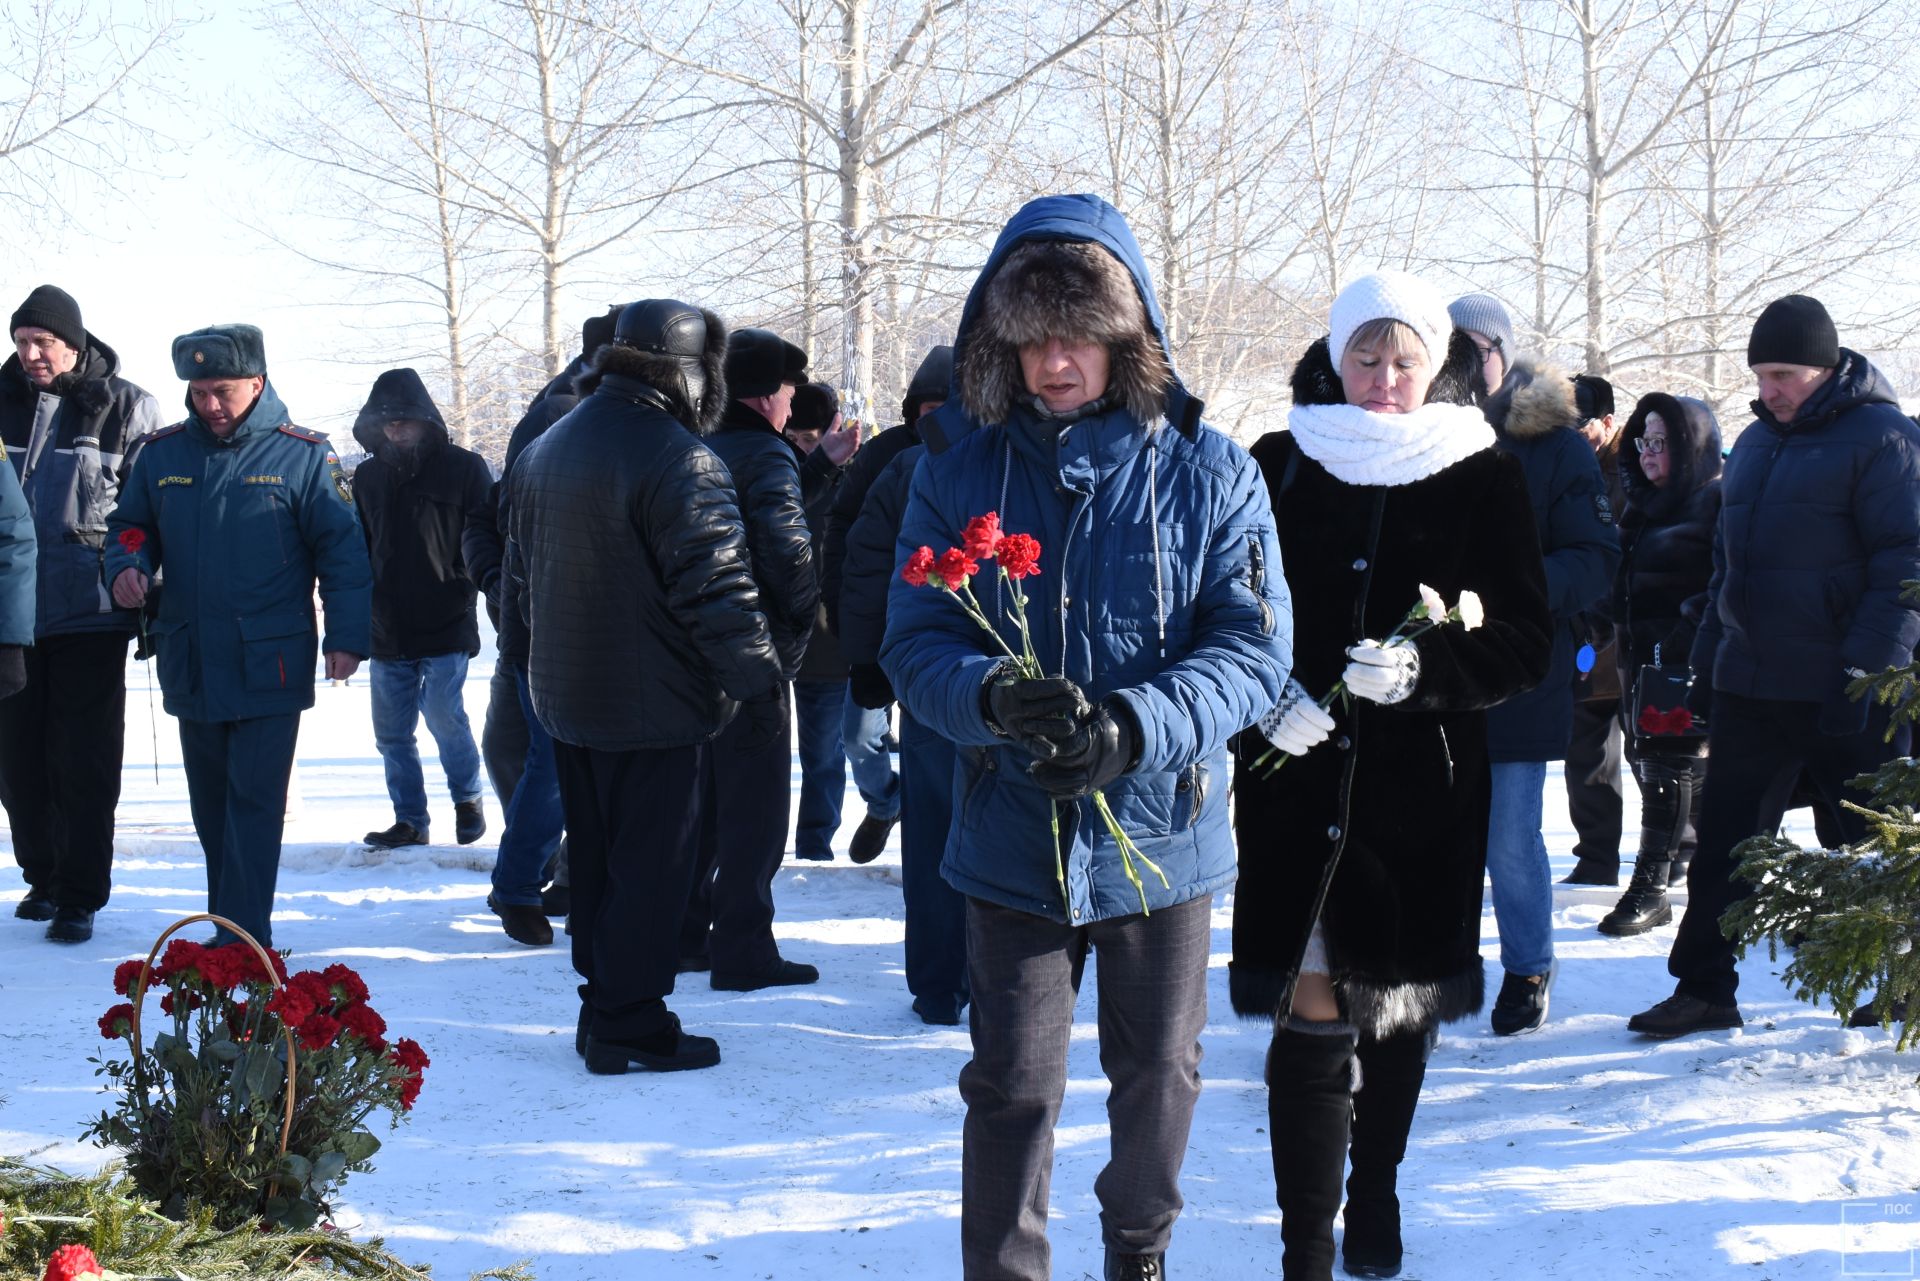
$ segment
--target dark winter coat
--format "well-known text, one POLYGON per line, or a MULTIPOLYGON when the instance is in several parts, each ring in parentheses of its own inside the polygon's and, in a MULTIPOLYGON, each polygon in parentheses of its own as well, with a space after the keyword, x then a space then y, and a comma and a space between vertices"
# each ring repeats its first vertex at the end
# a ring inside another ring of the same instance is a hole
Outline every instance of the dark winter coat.
POLYGON ((586 398, 517 459, 509 481, 510 538, 506 564, 532 637, 528 666, 534 711, 553 737, 568 744, 608 751, 684 746, 712 740, 736 712, 738 702, 764 696, 782 677, 750 571, 744 528, 727 467, 672 412, 668 398, 635 376, 626 349, 608 347, 598 357, 599 370, 580 380, 586 398))
POLYGON ((927 452, 924 445, 916 444, 895 453, 886 467, 871 481, 858 516, 846 534, 843 545, 842 605, 840 612, 840 645, 849 665, 878 664, 886 628, 886 606, 896 563, 896 549, 916 467, 927 452))
POLYGON ((718 430, 705 439, 732 477, 746 529, 754 576, 766 618, 789 680, 798 672, 812 628, 820 588, 813 561, 812 539, 806 516, 794 450, 765 417, 736 400, 728 405, 718 430))
MULTIPOLYGON (((1090 700, 1116 699, 1140 728, 1137 764, 1104 791, 1114 816, 1167 880, 1140 871, 1150 910, 1186 902, 1232 884, 1235 872, 1224 791, 1227 738, 1275 704, 1290 666, 1290 611, 1265 494, 1246 451, 1200 421, 1201 406, 1171 372, 1161 316, 1138 245, 1117 211, 1094 196, 1060 196, 1030 202, 1005 227, 966 303, 956 340, 961 395, 936 413, 968 430, 948 430, 915 469, 895 564, 919 546, 953 547, 970 517, 998 510, 1006 532, 1032 534, 1042 546, 1039 575, 1025 583, 1034 649, 1042 668, 1077 682, 1090 700), (1117 347, 1109 384, 1122 393, 1068 424, 1039 417, 1030 400, 1016 399, 1002 418, 980 422, 971 410, 996 398, 969 377, 992 377, 1002 389, 1018 377, 1017 352, 986 350, 1006 321, 985 311, 996 270, 1028 240, 1090 243, 1125 270, 1120 280, 1143 304, 1148 326, 1117 347), (1164 413, 1135 416, 1142 397, 1157 401, 1164 413)), ((998 648, 943 590, 910 585, 894 574, 890 586, 881 663, 906 713, 957 746, 954 816, 941 871, 964 894, 1060 922, 1081 923, 1139 913, 1142 896, 1126 877, 1120 853, 1087 799, 1058 802, 1066 902, 1057 879, 1049 794, 1026 772, 1033 757, 989 729, 981 705, 981 688, 1001 660, 998 648)), ((1021 645, 1005 595, 983 574, 977 589, 1004 642, 1021 645)))
POLYGON ((1502 450, 1520 459, 1526 475, 1554 622, 1551 670, 1530 692, 1508 700, 1488 714, 1488 749, 1494 762, 1558 760, 1565 756, 1572 729, 1576 651, 1587 640, 1580 616, 1609 596, 1619 556, 1616 515, 1593 450, 1577 429, 1578 417, 1571 380, 1556 368, 1520 361, 1486 408, 1502 450))
MULTIPOLYGON (((945 401, 953 373, 953 355, 951 346, 933 346, 916 369, 902 403, 903 422, 876 434, 849 462, 829 513, 824 550, 822 590, 829 626, 838 633, 844 591, 843 574, 849 533, 862 511, 870 488, 898 455, 922 443, 918 425, 923 405, 945 401)), ((859 608, 884 619, 885 577, 877 582, 878 598, 860 603, 859 608)))
MULTIPOLYGON (((817 447, 808 455, 793 445, 796 463, 800 468, 804 509, 811 538, 813 566, 817 581, 823 576, 825 538, 831 509, 839 487, 844 481, 846 469, 825 462, 824 450, 817 447)), ((796 679, 823 681, 846 680, 847 666, 837 639, 828 626, 824 594, 816 600, 813 625, 796 679)))
POLYGON ((355 470, 354 488, 373 573, 372 618, 372 658, 387 660, 417 659, 456 653, 479 654, 479 636, 475 607, 476 587, 466 571, 462 550, 463 531, 474 514, 486 506, 493 485, 490 472, 480 455, 452 444, 438 410, 420 386, 416 403, 370 402, 357 419, 353 435, 370 456, 355 470), (383 435, 384 424, 405 417, 429 425, 416 458, 397 457, 383 435))
POLYGON ((1807 400, 1791 423, 1781 425, 1759 401, 1753 405, 1757 420, 1742 432, 1725 464, 1708 611, 1695 642, 1692 665, 1696 673, 1711 673, 1712 687, 1750 698, 1822 703, 1843 698, 1849 667, 1875 673, 1910 662, 1920 638, 1920 611, 1901 600, 1903 583, 1920 577, 1920 427, 1901 413, 1890 384, 1866 358, 1843 348, 1836 373, 1807 400))
POLYGON ((1639 666, 1658 663, 1676 667, 1686 664, 1707 605, 1715 534, 1721 507, 1722 438, 1712 410, 1699 400, 1654 393, 1640 399, 1622 434, 1621 467, 1626 497, 1619 524, 1623 553, 1615 581, 1611 608, 1623 710, 1629 727, 1639 712, 1633 701, 1639 666), (1667 484, 1656 488, 1647 478, 1632 442, 1643 437, 1650 413, 1658 413, 1666 425, 1671 472, 1667 484))
MULTIPOLYGON (((1230 992, 1236 1012, 1266 1018, 1286 1008, 1311 930, 1313 900, 1330 863, 1335 868, 1321 921, 1335 989, 1348 1019, 1372 1036, 1467 1017, 1482 1008, 1484 981, 1479 945, 1490 788, 1486 709, 1538 684, 1550 667, 1552 620, 1523 468, 1509 453, 1489 447, 1425 479, 1391 488, 1343 483, 1298 449, 1291 433, 1275 432, 1252 447, 1278 526, 1286 579, 1296 608, 1296 679, 1314 697, 1333 687, 1345 670, 1350 645, 1391 634, 1428 584, 1450 602, 1469 589, 1482 597, 1486 623, 1472 632, 1451 624, 1419 636, 1420 675, 1411 697, 1393 706, 1357 699, 1332 705, 1336 727, 1330 739, 1270 775, 1250 765, 1268 746, 1256 729, 1240 736, 1235 781, 1240 878, 1235 897, 1230 992)), ((1324 339, 1314 344, 1294 373, 1295 403, 1328 403, 1342 396, 1324 339)), ((1473 346, 1457 333, 1447 367, 1473 368, 1473 346)))
POLYGON ((294 425, 269 380, 251 410, 225 439, 217 437, 189 408, 188 420, 148 437, 136 452, 109 524, 104 577, 109 584, 127 568, 165 575, 158 615, 149 628, 167 712, 182 719, 221 722, 300 711, 313 705, 317 651, 369 656, 371 577, 366 546, 339 460, 324 435, 294 425), (316 636, 313 603, 316 579, 325 611, 325 636, 316 636))
POLYGON ((162 426, 158 404, 148 392, 118 376, 120 361, 113 349, 89 334, 75 367, 43 391, 29 381, 16 354, 0 366, 0 435, 30 507, 38 546, 35 636, 47 636, 98 631, 133 631, 135 612, 114 607, 101 573, 107 520, 118 499, 132 443, 162 426))

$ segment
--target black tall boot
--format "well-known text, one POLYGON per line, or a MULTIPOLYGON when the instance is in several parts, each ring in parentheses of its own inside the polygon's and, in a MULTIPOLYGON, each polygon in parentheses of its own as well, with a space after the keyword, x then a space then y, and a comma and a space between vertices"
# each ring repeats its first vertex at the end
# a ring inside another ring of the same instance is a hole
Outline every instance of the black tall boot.
POLYGON ((1674 916, 1666 895, 1671 865, 1684 837, 1692 807, 1693 775, 1685 762, 1644 756, 1637 765, 1642 795, 1642 826, 1640 848, 1628 889, 1614 909, 1597 926, 1601 933, 1617 937, 1638 935, 1671 922, 1674 916))
POLYGON ((1283 1281, 1330 1281, 1334 1253, 1333 1224, 1339 1208, 1341 1176, 1344 1169, 1352 1115, 1353 1029, 1343 1024, 1282 1024, 1276 1031, 1267 1055, 1270 1131, 1278 1205, 1282 1213, 1283 1281))
POLYGON ((1431 1032, 1424 1029, 1383 1039, 1362 1039, 1357 1046, 1361 1085, 1354 1098, 1351 1144, 1352 1169, 1348 1180, 1342 1255, 1344 1270, 1357 1277, 1390 1278, 1400 1273, 1402 1254, 1397 1172, 1404 1155, 1433 1042, 1431 1032))

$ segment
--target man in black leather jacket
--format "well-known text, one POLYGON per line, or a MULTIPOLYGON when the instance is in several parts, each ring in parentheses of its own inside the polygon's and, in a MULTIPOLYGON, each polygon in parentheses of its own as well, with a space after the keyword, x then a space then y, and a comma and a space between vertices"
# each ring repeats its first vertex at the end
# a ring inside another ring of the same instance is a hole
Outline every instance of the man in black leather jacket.
MULTIPOLYGON (((772 882, 787 847, 792 761, 788 729, 783 727, 775 743, 748 743, 743 727, 725 731, 713 746, 699 871, 681 942, 682 966, 710 970, 714 989, 740 991, 817 981, 816 967, 783 959, 774 940, 772 882)), ((806 353, 767 330, 743 329, 730 338, 724 371, 731 402, 709 443, 731 474, 745 524, 752 569, 786 681, 792 681, 803 660, 819 597, 811 540, 795 453, 783 436, 795 388, 805 381, 806 353)))
POLYGON ((583 403, 524 452, 511 473, 506 571, 531 638, 528 671, 533 711, 554 741, 569 840, 573 884, 572 959, 583 980, 578 1048, 594 1073, 707 1067, 719 1061, 715 1041, 685 1033, 664 1000, 674 989, 681 924, 694 874, 700 831, 699 791, 711 745, 731 720, 742 743, 759 750, 785 739, 784 678, 752 578, 740 513, 726 469, 694 433, 711 428, 726 397, 720 369, 726 334, 718 316, 679 302, 650 300, 630 305, 581 384, 583 403))

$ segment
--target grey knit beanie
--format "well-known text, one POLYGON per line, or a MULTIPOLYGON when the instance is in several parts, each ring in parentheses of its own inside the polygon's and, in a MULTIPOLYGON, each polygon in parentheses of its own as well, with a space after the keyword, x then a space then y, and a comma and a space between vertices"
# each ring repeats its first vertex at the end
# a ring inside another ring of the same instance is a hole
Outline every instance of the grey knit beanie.
POLYGON ((1486 293, 1471 293, 1457 299, 1449 305, 1448 312, 1456 327, 1496 340, 1510 363, 1514 357, 1512 324, 1507 311, 1497 299, 1486 293))

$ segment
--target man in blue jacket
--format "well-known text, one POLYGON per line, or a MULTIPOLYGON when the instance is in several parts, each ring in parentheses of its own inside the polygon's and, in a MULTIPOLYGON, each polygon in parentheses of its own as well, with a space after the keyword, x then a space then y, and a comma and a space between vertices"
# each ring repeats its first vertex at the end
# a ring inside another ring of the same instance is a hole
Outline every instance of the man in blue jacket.
POLYGON ((1734 946, 1720 931, 1722 914, 1751 887, 1731 880, 1734 847, 1748 837, 1777 830, 1787 797, 1800 774, 1840 821, 1847 842, 1862 839, 1865 822, 1839 802, 1868 800, 1848 783, 1907 751, 1907 726, 1888 736, 1888 709, 1848 696, 1853 680, 1910 662, 1920 638, 1920 612, 1902 599, 1902 584, 1920 577, 1920 427, 1903 415, 1888 382, 1864 357, 1839 345, 1835 325, 1818 300, 1794 294, 1768 305, 1755 323, 1747 352, 1759 389, 1754 422, 1740 435, 1725 465, 1709 601, 1690 656, 1694 679, 1688 706, 1708 720, 1709 774, 1689 883, 1691 897, 1668 962, 1676 993, 1628 1021, 1630 1030, 1658 1038, 1740 1026, 1734 946))
MULTIPOLYGON (((955 814, 941 871, 967 898, 973 1058, 959 1076, 965 1104, 961 1258, 967 1278, 1044 1278, 1052 1275, 1045 1229, 1053 1145, 1078 986, 1089 947, 1099 951, 1101 1059, 1110 1080, 1111 1161, 1098 1180, 1108 1279, 1158 1277, 1182 1200, 1177 1183, 1198 1092, 1212 894, 1234 882, 1235 856, 1226 813, 1227 739, 1277 703, 1292 661, 1290 612, 1267 490, 1249 456, 1201 422, 1201 405, 1176 378, 1144 259, 1120 213, 1095 196, 1052 196, 1028 204, 1007 224, 969 296, 956 337, 956 392, 921 430, 930 450, 916 471, 896 554, 958 546, 969 519, 997 511, 1005 531, 1039 539, 1039 573, 1024 584, 1033 646, 1046 678, 1023 679, 947 590, 894 580, 880 662, 907 713, 956 745, 955 814), (1139 849, 1128 863, 1096 810, 1096 792, 1139 849)), ((1004 644, 1021 649, 1010 596, 985 559, 974 590, 1004 644)))
POLYGON ((252 325, 220 325, 183 335, 172 344, 176 373, 188 383, 187 419, 148 437, 135 456, 108 527, 105 575, 118 606, 143 608, 152 576, 164 570, 165 587, 152 631, 166 710, 178 719, 192 815, 206 858, 210 909, 269 945, 285 807, 300 713, 313 704, 317 649, 330 679, 345 680, 369 653, 371 573, 365 544, 342 469, 325 436, 295 425, 266 376, 263 335, 252 325), (316 578, 325 610, 326 636, 316 635, 313 600, 316 578))

